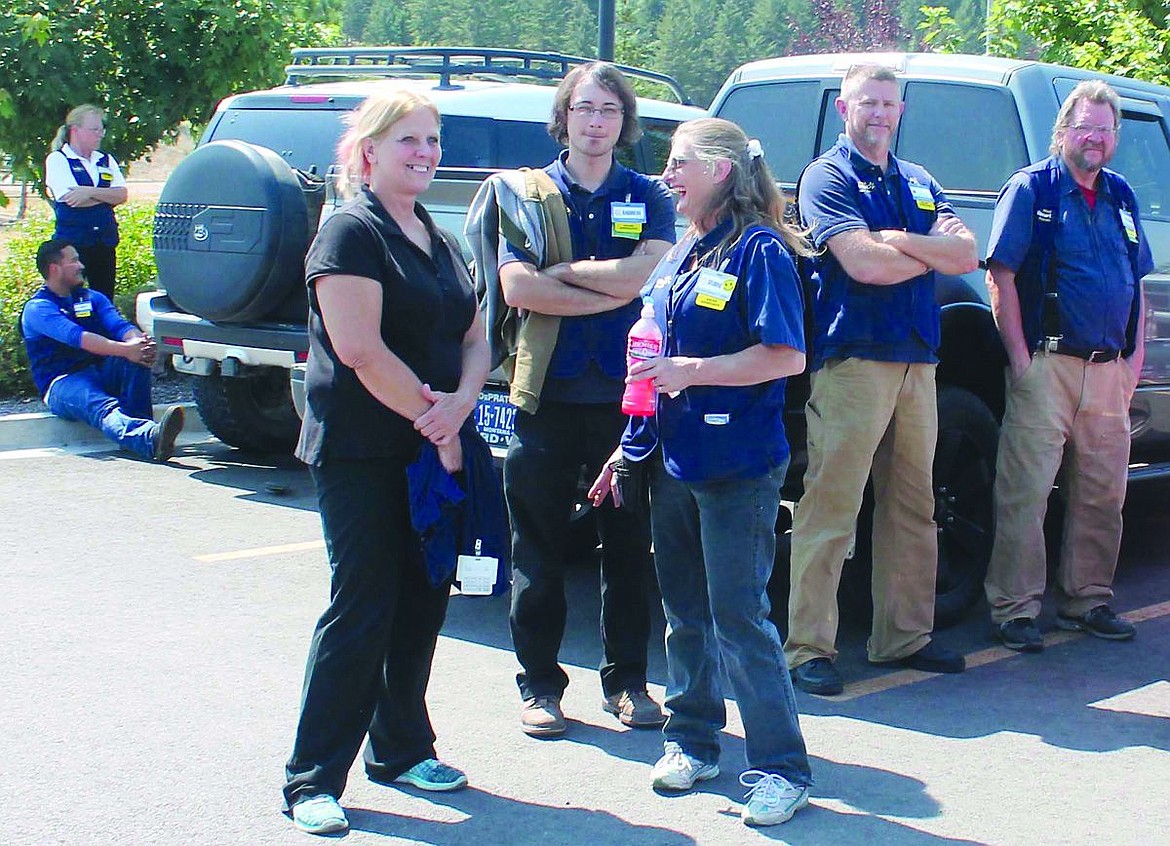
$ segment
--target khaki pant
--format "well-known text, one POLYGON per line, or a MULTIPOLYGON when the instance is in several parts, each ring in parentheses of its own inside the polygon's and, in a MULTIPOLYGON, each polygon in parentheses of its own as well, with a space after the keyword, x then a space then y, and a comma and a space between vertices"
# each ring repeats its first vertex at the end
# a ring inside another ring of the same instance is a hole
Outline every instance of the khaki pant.
POLYGON ((1063 459, 1067 469, 1067 505, 1058 582, 1058 613, 1080 616, 1109 600, 1120 544, 1130 445, 1128 408, 1135 381, 1130 365, 1121 359, 1096 365, 1069 356, 1037 353, 1022 377, 1008 387, 1005 416, 1000 438, 995 488, 996 535, 985 587, 993 622, 998 623, 1021 617, 1034 618, 1039 614, 1046 581, 1046 555, 1043 526, 1049 492, 1063 459))
POLYGON ((934 365, 871 361, 851 358, 831 361, 813 377, 812 393, 806 409, 809 459, 804 494, 795 512, 792 540, 789 632, 784 651, 790 668, 818 657, 835 658, 838 621, 837 590, 844 561, 853 540, 864 489, 872 469, 875 497, 873 540, 873 627, 867 650, 871 661, 890 661, 912 654, 928 644, 932 632, 937 560, 937 537, 933 514, 932 462, 938 432, 934 365))

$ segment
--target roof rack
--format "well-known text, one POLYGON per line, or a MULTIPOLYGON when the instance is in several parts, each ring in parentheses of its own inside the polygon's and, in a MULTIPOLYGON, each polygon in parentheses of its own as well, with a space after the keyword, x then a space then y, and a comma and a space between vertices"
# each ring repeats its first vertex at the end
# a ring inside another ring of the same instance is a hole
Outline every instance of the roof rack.
MULTIPOLYGON (((298 85, 303 78, 375 76, 396 77, 421 76, 439 76, 441 91, 461 87, 451 82, 451 77, 481 75, 526 77, 543 81, 562 80, 573 66, 588 63, 594 59, 551 53, 493 48, 410 47, 381 46, 375 47, 325 48, 295 48, 292 52, 292 63, 285 68, 288 85, 298 85)), ((680 83, 668 75, 632 66, 616 65, 625 75, 665 85, 682 105, 693 105, 680 83)))

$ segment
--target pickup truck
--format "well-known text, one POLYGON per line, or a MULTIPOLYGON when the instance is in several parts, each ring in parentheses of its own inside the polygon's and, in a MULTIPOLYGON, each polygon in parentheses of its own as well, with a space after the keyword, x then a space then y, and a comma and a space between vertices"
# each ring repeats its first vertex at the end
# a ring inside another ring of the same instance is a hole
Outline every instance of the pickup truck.
MULTIPOLYGON (((419 91, 435 102, 442 116, 443 157, 432 185, 421 199, 437 223, 462 239, 466 210, 484 178, 495 170, 548 164, 560 150, 547 131, 557 82, 574 66, 590 60, 556 54, 494 49, 370 47, 295 49, 284 86, 230 97, 220 103, 195 149, 172 173, 160 195, 152 238, 161 289, 138 297, 136 321, 154 336, 177 370, 192 377, 194 399, 208 430, 233 447, 288 453, 295 445, 301 424, 296 403, 303 397, 303 367, 308 348, 303 259, 321 218, 335 203, 329 171, 346 116, 377 86, 392 82, 419 91)), ((618 152, 624 163, 642 172, 660 173, 675 125, 705 113, 691 105, 675 80, 649 70, 621 67, 641 89, 661 89, 678 102, 638 97, 643 136, 633 147, 618 152)), ((510 435, 513 410, 499 385, 484 391, 476 413, 481 432, 493 447, 502 448, 510 435)))
MULTIPOLYGON (((891 66, 898 74, 906 107, 894 144, 895 155, 924 165, 942 184, 958 213, 986 249, 997 192, 1014 170, 1048 156, 1052 127, 1062 101, 1083 78, 1103 78, 1120 93, 1123 111, 1119 145, 1111 167, 1125 175, 1135 189, 1157 270, 1146 278, 1146 354, 1144 370, 1131 407, 1132 437, 1131 482, 1170 475, 1170 216, 1170 88, 1038 62, 978 56, 930 54, 843 54, 787 57, 753 62, 734 70, 713 100, 710 113, 734 121, 762 142, 770 168, 790 195, 805 164, 834 144, 843 125, 833 106, 844 74, 854 63, 875 62, 891 66)), ((939 544, 936 622, 943 625, 958 618, 980 595, 994 532, 992 496, 998 429, 1004 402, 1002 349, 991 314, 983 271, 959 277, 941 277, 935 293, 942 308, 942 340, 938 372, 939 438, 933 471, 939 544)), ((808 378, 790 380, 786 425, 794 451, 785 499, 798 501, 806 462, 803 406, 808 394, 808 378)), ((859 520, 852 566, 846 568, 841 593, 843 606, 863 607, 868 601, 871 507, 865 507, 859 520)))

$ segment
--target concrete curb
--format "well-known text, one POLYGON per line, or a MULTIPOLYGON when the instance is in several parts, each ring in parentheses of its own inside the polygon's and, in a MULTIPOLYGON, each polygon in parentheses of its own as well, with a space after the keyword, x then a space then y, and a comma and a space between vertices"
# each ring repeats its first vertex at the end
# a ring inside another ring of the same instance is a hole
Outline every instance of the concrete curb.
MULTIPOLYGON (((98 431, 84 424, 61 419, 48 412, 33 412, 0 416, 0 452, 18 450, 54 448, 76 448, 102 446, 116 447, 98 431)), ((188 441, 192 435, 209 435, 194 403, 180 403, 186 412, 186 423, 182 437, 188 441)), ((170 404, 155 404, 154 416, 157 420, 170 404)))

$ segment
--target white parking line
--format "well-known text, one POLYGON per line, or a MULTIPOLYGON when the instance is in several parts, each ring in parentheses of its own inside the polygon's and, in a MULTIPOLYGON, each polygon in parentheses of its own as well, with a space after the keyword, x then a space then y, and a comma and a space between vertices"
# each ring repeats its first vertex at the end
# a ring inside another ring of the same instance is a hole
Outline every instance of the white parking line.
POLYGON ((207 554, 194 556, 195 560, 205 563, 213 563, 291 553, 319 549, 323 549, 325 545, 323 540, 262 547, 228 552, 207 554))

